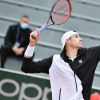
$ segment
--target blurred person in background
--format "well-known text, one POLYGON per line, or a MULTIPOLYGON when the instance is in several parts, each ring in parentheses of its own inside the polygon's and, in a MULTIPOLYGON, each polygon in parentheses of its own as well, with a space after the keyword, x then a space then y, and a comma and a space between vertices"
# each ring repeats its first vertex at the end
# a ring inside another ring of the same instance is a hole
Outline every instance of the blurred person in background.
POLYGON ((100 46, 98 46, 87 48, 83 48, 82 39, 77 31, 69 31, 64 33, 61 39, 62 44, 62 48, 60 54, 55 54, 52 56, 36 62, 32 61, 32 56, 34 52, 36 44, 40 37, 40 33, 38 29, 36 30, 30 34, 30 41, 28 46, 25 52, 22 66, 21 70, 24 72, 29 73, 40 73, 40 72, 49 74, 50 78, 51 87, 52 95, 52 100, 90 100, 90 96, 95 70, 99 61, 100 61, 100 46), (33 40, 32 36, 36 37, 33 40))
POLYGON ((29 28, 29 17, 27 15, 23 15, 18 23, 13 25, 9 26, 8 30, 4 39, 4 43, 1 47, 0 51, 1 59, 1 68, 4 68, 5 63, 8 57, 11 56, 22 57, 27 46, 29 42, 29 37, 32 30, 29 28))

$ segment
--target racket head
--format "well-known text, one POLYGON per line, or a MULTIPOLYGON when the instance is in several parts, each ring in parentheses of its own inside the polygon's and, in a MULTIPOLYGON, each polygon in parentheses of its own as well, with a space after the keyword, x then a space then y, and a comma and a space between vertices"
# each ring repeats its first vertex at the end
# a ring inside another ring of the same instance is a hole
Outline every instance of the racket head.
POLYGON ((54 24, 59 25, 64 23, 69 19, 71 15, 72 7, 70 1, 71 0, 57 0, 53 7, 52 8, 51 12, 50 13, 51 16, 50 17, 53 23, 54 24))

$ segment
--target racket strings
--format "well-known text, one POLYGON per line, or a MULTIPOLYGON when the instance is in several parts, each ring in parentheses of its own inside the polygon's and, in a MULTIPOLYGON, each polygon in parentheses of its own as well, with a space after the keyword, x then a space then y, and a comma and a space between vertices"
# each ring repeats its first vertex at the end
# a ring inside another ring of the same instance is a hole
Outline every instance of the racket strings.
POLYGON ((70 15, 71 12, 69 8, 70 8, 70 6, 67 1, 68 0, 58 0, 58 1, 55 5, 53 10, 51 14, 52 14, 52 18, 55 24, 60 24, 65 23, 68 19, 70 15))

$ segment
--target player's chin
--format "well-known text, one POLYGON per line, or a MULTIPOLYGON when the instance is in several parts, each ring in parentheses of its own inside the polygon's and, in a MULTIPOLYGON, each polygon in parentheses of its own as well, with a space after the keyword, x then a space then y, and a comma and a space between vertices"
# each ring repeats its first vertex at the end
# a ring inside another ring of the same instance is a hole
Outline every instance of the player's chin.
POLYGON ((84 45, 79 45, 79 48, 82 48, 83 46, 84 45))
POLYGON ((77 49, 78 47, 79 49, 83 47, 83 46, 84 45, 81 44, 77 45, 77 49))

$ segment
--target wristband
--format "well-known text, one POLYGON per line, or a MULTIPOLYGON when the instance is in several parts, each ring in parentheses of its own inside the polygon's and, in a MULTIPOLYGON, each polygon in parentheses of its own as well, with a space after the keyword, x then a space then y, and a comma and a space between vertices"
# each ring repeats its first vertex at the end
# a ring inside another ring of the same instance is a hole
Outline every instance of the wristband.
POLYGON ((32 57, 35 49, 36 48, 29 45, 28 46, 25 52, 24 56, 27 57, 32 57))

